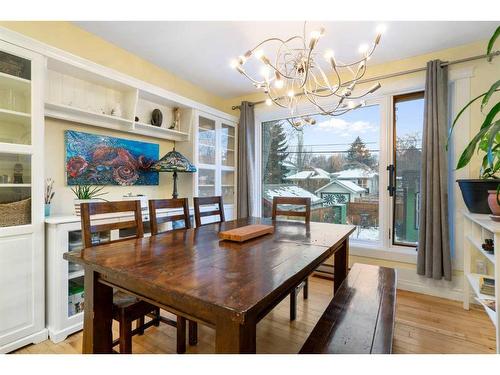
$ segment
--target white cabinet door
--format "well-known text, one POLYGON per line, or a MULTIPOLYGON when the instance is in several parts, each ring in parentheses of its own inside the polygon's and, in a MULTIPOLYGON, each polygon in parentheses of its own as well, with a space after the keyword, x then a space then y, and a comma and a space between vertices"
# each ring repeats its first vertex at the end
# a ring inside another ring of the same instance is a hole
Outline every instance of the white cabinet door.
POLYGON ((44 247, 36 244, 32 233, 18 235, 0 238, 0 347, 35 333, 44 326, 44 289, 43 280, 44 264, 43 260, 44 247))
POLYGON ((43 159, 43 75, 44 69, 43 58, 39 55, 0 40, 0 353, 9 351, 46 337, 44 305, 44 220, 43 197, 44 190, 43 159))

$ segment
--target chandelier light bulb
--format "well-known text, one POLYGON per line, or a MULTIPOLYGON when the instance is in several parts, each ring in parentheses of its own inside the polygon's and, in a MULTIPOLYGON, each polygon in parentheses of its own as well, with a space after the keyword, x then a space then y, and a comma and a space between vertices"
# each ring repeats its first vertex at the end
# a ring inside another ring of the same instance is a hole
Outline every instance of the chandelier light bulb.
POLYGON ((261 59, 264 55, 264 51, 261 49, 258 50, 254 53, 256 54, 254 54, 257 59, 261 59))
POLYGON ((230 66, 232 69, 236 69, 239 64, 239 63, 236 59, 232 59, 230 62, 230 66))
POLYGON ((265 101, 265 104, 269 106, 273 105, 272 104, 272 100, 269 98, 268 97, 265 101))
POLYGON ((366 54, 364 53, 368 52, 368 48, 369 48, 368 44, 361 44, 359 48, 358 47, 358 52, 362 54, 366 54))
POLYGON ((287 95, 291 98, 292 98, 296 95, 295 94, 293 90, 289 90, 291 91, 288 91, 287 95))
POLYGON ((276 80, 275 79, 274 86, 278 89, 280 89, 284 87, 284 82, 281 78, 276 80))
POLYGON ((384 24, 379 24, 376 29, 376 31, 377 35, 381 35, 385 33, 387 29, 387 26, 384 24))
POLYGON ((328 50, 326 50, 324 54, 324 57, 326 61, 330 61, 334 56, 334 51, 330 49, 328 50))
POLYGON ((321 30, 315 30, 310 33, 311 40, 312 39, 318 40, 322 35, 321 30))

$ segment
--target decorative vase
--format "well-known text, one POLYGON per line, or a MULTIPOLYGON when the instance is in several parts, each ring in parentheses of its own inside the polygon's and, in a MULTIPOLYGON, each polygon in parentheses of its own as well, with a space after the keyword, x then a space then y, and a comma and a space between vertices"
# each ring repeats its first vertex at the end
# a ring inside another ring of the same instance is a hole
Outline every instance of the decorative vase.
POLYGON ((151 124, 151 125, 159 127, 162 125, 163 117, 162 111, 158 109, 154 109, 152 113, 151 124))
POLYGON ((102 200, 96 199, 75 199, 74 202, 74 208, 76 216, 80 216, 80 212, 81 212, 80 208, 80 204, 83 203, 90 203, 99 202, 102 200))
POLYGON ((464 201, 468 209, 471 213, 484 214, 491 214, 487 199, 489 190, 496 190, 496 189, 500 181, 491 179, 490 180, 480 179, 459 179, 457 181, 460 187, 464 201))
POLYGON ((51 204, 49 203, 50 204, 45 204, 44 207, 45 217, 49 217, 50 215, 51 208, 51 204))
POLYGON ((500 217, 500 205, 498 204, 497 197, 497 191, 495 190, 489 190, 488 193, 488 204, 493 216, 495 216, 500 217))

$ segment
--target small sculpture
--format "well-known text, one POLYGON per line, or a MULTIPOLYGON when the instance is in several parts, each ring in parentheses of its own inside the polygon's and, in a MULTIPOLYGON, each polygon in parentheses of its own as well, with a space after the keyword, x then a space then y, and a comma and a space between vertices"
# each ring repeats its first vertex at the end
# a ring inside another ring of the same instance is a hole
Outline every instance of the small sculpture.
POLYGON ((169 128, 170 129, 179 129, 180 121, 180 108, 174 108, 173 111, 173 121, 169 128))
POLYGON ((120 103, 117 103, 115 107, 111 110, 111 115, 113 116, 122 117, 122 111, 120 103))
POLYGON ((494 253, 494 243, 493 239, 487 239, 483 240, 485 241, 482 245, 483 250, 484 250, 489 253, 492 254, 494 253))

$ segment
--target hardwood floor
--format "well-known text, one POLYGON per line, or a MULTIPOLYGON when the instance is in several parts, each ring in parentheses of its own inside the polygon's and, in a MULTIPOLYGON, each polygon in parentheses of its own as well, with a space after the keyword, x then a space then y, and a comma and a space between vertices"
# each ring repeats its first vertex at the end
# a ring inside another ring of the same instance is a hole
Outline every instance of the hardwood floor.
MULTIPOLYGON (((479 308, 473 308, 469 311, 463 310, 460 302, 452 301, 410 292, 398 290, 397 296, 396 321, 393 349, 393 353, 495 353, 495 336, 494 327, 484 311, 479 308)), ((332 297, 332 282, 312 276, 309 285, 309 300, 303 300, 299 294, 297 306, 297 321, 289 322, 289 303, 288 298, 283 301, 257 325, 257 353, 297 353, 332 297)), ((158 328, 152 327, 142 336, 133 336, 133 353, 176 353, 176 330, 162 323, 158 328)), ((57 345, 48 340, 42 343, 22 348, 15 353, 45 353, 54 354, 58 353, 75 354, 81 353, 82 335, 80 331, 57 345)), ((214 331, 199 324, 199 342, 197 346, 188 347, 188 353, 214 353, 214 331)), ((118 328, 115 323, 114 328, 115 336, 118 328)))

